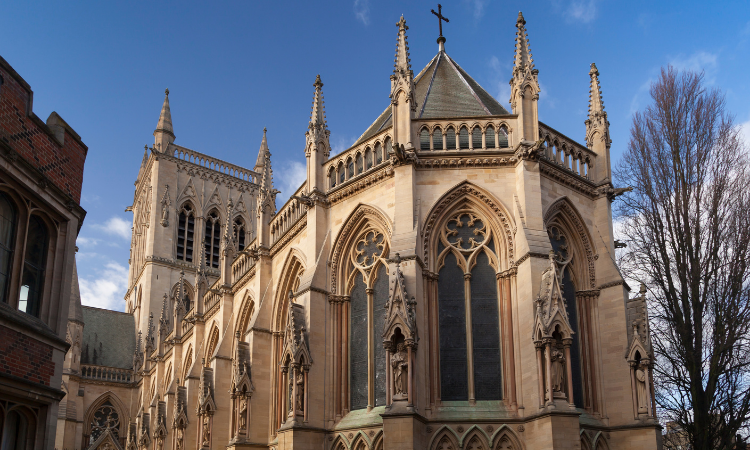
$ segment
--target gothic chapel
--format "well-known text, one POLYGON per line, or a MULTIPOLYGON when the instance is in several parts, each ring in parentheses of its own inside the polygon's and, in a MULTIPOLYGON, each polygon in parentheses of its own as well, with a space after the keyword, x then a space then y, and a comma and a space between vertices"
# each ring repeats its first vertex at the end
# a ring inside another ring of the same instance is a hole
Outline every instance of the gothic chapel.
POLYGON ((586 141, 582 145, 538 120, 539 84, 523 15, 518 14, 509 112, 448 55, 441 32, 437 54, 416 74, 411 67, 405 18, 397 22, 397 45, 388 106, 349 149, 332 156, 320 75, 315 79, 311 118, 304 139, 307 180, 278 208, 265 129, 254 169, 246 169, 176 144, 167 92, 151 148, 146 148, 138 173, 132 207, 133 221, 126 313, 71 306, 68 334, 78 337, 65 360, 64 389, 58 422, 58 449, 192 450, 215 449, 331 450, 466 449, 504 450, 559 449, 605 450, 658 448, 661 430, 655 419, 651 351, 644 291, 632 294, 614 262, 611 204, 622 191, 611 184, 609 128, 595 64, 591 64, 586 141))

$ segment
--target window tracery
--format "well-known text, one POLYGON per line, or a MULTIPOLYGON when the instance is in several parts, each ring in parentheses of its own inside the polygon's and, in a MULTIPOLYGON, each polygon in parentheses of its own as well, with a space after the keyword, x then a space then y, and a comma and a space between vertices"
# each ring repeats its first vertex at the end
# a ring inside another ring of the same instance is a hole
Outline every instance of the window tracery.
POLYGON ((120 426, 120 420, 118 412, 110 400, 106 400, 93 414, 93 419, 90 425, 91 432, 89 440, 92 442, 96 441, 103 432, 109 429, 115 439, 117 440, 120 426))
POLYGON ((193 208, 189 203, 183 205, 180 211, 178 221, 178 234, 176 251, 177 255, 177 259, 189 262, 193 262, 193 250, 194 232, 195 220, 193 208))
POLYGON ((234 221, 234 237, 238 247, 238 251, 243 251, 246 245, 246 231, 244 222, 241 217, 237 217, 234 221))
POLYGON ((207 267, 218 268, 219 266, 221 227, 220 218, 216 211, 211 211, 206 218, 204 238, 205 254, 205 259, 207 267))

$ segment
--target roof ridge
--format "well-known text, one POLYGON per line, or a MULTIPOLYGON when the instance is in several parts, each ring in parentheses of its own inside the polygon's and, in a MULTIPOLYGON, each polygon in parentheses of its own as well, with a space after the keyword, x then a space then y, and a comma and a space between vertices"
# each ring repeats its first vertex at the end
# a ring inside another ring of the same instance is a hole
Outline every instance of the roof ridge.
POLYGON ((445 55, 450 65, 453 69, 472 94, 473 96, 482 107, 488 115, 492 115, 486 105, 484 104, 465 78, 458 69, 456 64, 446 53, 445 55))

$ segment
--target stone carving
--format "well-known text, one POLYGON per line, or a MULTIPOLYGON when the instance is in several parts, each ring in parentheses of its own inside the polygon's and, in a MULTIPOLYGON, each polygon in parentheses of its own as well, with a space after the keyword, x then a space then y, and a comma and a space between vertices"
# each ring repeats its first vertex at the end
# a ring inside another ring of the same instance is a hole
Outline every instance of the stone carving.
POLYGON ((408 367, 407 356, 404 343, 400 343, 397 347, 397 351, 391 356, 391 366, 394 372, 394 400, 407 399, 407 389, 406 382, 408 374, 408 367))
POLYGON ((169 208, 171 204, 169 196, 169 185, 165 185, 165 191, 161 201, 162 209, 161 219, 160 223, 163 227, 167 227, 169 224, 169 208))
POLYGON ((551 374, 552 384, 552 388, 555 393, 564 391, 565 358, 560 350, 554 349, 551 353, 552 367, 551 374))
POLYGON ((210 441, 210 435, 211 431, 210 426, 210 419, 209 415, 204 415, 202 425, 202 447, 209 447, 210 441))
POLYGON ((639 365, 635 370, 637 398, 638 413, 643 414, 648 413, 648 399, 646 387, 647 378, 646 371, 643 365, 639 365))
POLYGON ((302 372, 298 370, 296 376, 295 381, 297 389, 296 388, 295 405, 297 411, 303 411, 304 389, 304 377, 302 372))
POLYGON ((177 428, 176 435, 176 450, 184 450, 185 446, 184 445, 184 430, 181 428, 177 428))
POLYGON ((247 400, 244 396, 240 398, 239 417, 239 430, 245 430, 247 425, 247 400))

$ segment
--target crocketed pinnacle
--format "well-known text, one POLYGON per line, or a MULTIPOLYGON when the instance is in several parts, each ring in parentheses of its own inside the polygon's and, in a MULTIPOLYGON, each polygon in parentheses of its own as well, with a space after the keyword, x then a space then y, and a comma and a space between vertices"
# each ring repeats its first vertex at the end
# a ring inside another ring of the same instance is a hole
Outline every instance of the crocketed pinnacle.
POLYGON ((595 63, 591 63, 591 67, 589 73, 591 81, 590 80, 589 109, 588 113, 589 119, 593 119, 597 115, 602 113, 606 114, 604 107, 600 85, 598 77, 599 73, 595 63))
POLYGON ((165 91, 165 98, 156 129, 154 133, 162 132, 172 136, 173 138, 175 137, 172 123, 171 114, 168 95, 169 95, 169 91, 167 88, 165 91))
POLYGON ((267 142, 267 130, 265 127, 263 131, 263 136, 259 152, 254 171, 260 175, 260 184, 261 188, 269 192, 273 190, 273 184, 271 162, 271 154, 267 142))
POLYGON ((402 15, 397 25, 399 28, 395 58, 394 69, 394 73, 406 73, 411 71, 410 56, 406 32, 409 28, 406 24, 404 17, 402 15))
POLYGON ((315 89, 312 107, 311 120, 310 118, 309 129, 323 129, 327 128, 326 118, 325 114, 323 93, 322 90, 323 84, 320 76, 318 73, 314 85, 315 89))
POLYGON ((261 173, 264 165, 265 160, 265 156, 268 151, 267 138, 266 136, 267 130, 264 126, 263 132, 263 136, 258 155, 254 169, 255 172, 261 173))
POLYGON ((515 54, 514 71, 530 71, 534 69, 533 59, 531 54, 527 32, 525 26, 526 22, 521 12, 519 11, 516 27, 517 27, 515 46, 515 54))

